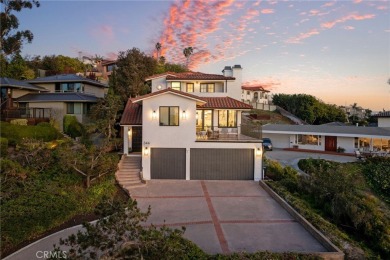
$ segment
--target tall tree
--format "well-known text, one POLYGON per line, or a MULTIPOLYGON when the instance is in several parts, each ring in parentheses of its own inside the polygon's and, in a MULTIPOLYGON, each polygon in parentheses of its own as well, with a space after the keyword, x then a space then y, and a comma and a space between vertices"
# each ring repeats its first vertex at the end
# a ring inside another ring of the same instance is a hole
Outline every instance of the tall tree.
POLYGON ((186 65, 187 69, 188 69, 190 57, 193 53, 193 48, 191 47, 186 47, 188 48, 184 48, 183 53, 186 58, 186 65))
POLYGON ((155 46, 157 52, 157 56, 156 60, 159 61, 159 57, 160 51, 162 46, 160 42, 157 42, 155 46))
POLYGON ((111 75, 109 82, 109 88, 107 96, 103 99, 99 100, 99 102, 95 105, 93 107, 91 111, 91 117, 95 122, 96 129, 100 131, 104 134, 108 141, 109 141, 116 136, 116 130, 114 126, 119 116, 119 111, 123 109, 123 104, 121 100, 120 96, 116 95, 114 90, 117 84, 115 69, 111 75))
POLYGON ((145 78, 149 76, 154 74, 157 62, 153 57, 149 56, 142 52, 137 48, 133 48, 124 52, 119 52, 117 63, 117 71, 116 69, 117 83, 115 89, 116 93, 121 96, 122 101, 125 103, 129 97, 134 97, 143 94, 147 93, 147 86, 143 83, 145 83, 145 78))
POLYGON ((29 68, 27 63, 19 53, 18 53, 13 56, 11 60, 6 66, 3 72, 5 77, 7 77, 12 78, 20 80, 31 79, 35 78, 35 74, 33 69, 29 68))
POLYGON ((34 7, 34 6, 39 7, 40 3, 35 0, 30 1, 14 0, 1 0, 1 3, 4 8, 0 14, 0 30, 1 38, 0 43, 1 51, 6 55, 10 55, 18 52, 21 50, 23 42, 26 41, 29 43, 31 43, 33 39, 33 33, 29 30, 25 30, 17 31, 19 25, 19 21, 17 17, 12 13, 19 12, 23 9, 27 8, 30 9, 34 7))

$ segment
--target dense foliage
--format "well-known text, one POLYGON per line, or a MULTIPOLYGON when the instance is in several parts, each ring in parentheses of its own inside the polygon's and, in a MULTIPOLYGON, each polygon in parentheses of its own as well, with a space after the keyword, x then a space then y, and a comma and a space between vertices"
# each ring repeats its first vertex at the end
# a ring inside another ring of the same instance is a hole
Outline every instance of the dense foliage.
POLYGON ((365 161, 364 171, 364 175, 367 181, 370 185, 373 190, 384 200, 390 205, 390 162, 389 158, 375 157, 365 161))
MULTIPOLYGON (((285 188, 289 192, 308 203, 313 211, 318 211, 322 216, 338 226, 338 228, 347 233, 357 241, 364 244, 375 253, 380 255, 384 258, 390 257, 390 216, 388 207, 380 201, 377 197, 373 196, 365 180, 364 175, 371 175, 367 172, 367 165, 353 163, 343 164, 321 160, 308 159, 299 161, 299 167, 308 174, 304 176, 298 176, 292 177, 291 174, 283 174, 283 168, 274 166, 275 163, 270 163, 271 178, 275 175, 280 177, 275 179, 280 186, 285 188)), ((376 174, 378 183, 388 183, 389 175, 376 174)), ((387 165, 390 159, 383 159, 385 160, 375 162, 377 169, 381 169, 387 165)), ((367 162, 368 165, 373 162, 367 162)))
POLYGON ((336 121, 342 122, 346 122, 346 117, 343 111, 335 105, 326 104, 313 96, 305 94, 295 94, 291 95, 285 94, 277 94, 273 96, 273 103, 278 106, 279 106, 300 118, 310 124, 318 125, 336 121))
POLYGON ((31 43, 33 39, 33 34, 30 30, 26 30, 16 31, 19 27, 19 19, 16 17, 15 12, 20 12, 24 9, 31 9, 35 6, 39 8, 40 4, 37 0, 9 0, 5 1, 1 1, 2 10, 0 14, 0 31, 1 37, 0 41, 1 53, 8 55, 15 53, 19 53, 22 47, 22 44, 26 41, 29 43, 31 43))
POLYGON ((68 135, 73 138, 79 137, 83 135, 85 132, 84 126, 77 120, 76 116, 70 115, 65 115, 63 119, 63 125, 64 133, 68 135))
POLYGON ((51 141, 56 139, 60 137, 61 135, 58 130, 53 127, 43 124, 39 124, 35 126, 25 125, 13 125, 9 123, 5 122, 1 122, 0 127, 1 137, 7 138, 10 145, 14 145, 22 143, 27 137, 27 139, 31 138, 44 141, 51 141))
MULTIPOLYGON (((9 149, 7 156, 2 156, 1 161, 1 236, 1 252, 8 251, 27 239, 32 239, 78 215, 88 214, 92 213, 94 208, 103 196, 113 197, 117 190, 115 186, 114 174, 115 168, 111 168, 110 173, 92 183, 89 189, 85 189, 85 178, 70 167, 74 162, 72 155, 82 158, 82 150, 74 154, 75 145, 71 142, 62 140, 46 143, 32 139, 25 139, 23 143, 9 149)), ((112 165, 116 165, 119 157, 115 154, 103 154, 102 161, 110 161, 112 165)))

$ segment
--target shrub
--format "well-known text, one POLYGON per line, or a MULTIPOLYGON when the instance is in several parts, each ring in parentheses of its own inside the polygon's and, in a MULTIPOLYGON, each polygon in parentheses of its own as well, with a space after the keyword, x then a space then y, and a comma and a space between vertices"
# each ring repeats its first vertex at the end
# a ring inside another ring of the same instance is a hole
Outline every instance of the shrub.
POLYGON ((13 125, 27 125, 28 120, 26 119, 14 119, 9 122, 13 125))
POLYGON ((3 157, 7 155, 8 143, 8 139, 6 138, 0 137, 0 153, 1 157, 3 157))
POLYGON ((64 117, 64 133, 68 135, 73 138, 79 137, 84 135, 85 131, 84 127, 83 126, 80 122, 78 122, 76 116, 66 115, 64 117))
POLYGON ((61 137, 61 135, 55 128, 46 126, 41 126, 17 125, 13 125, 5 122, 1 122, 0 129, 2 137, 7 138, 9 142, 9 145, 14 145, 18 144, 22 142, 24 138, 40 140, 45 141, 51 141, 57 139, 61 137))
POLYGON ((379 194, 387 203, 390 203, 390 158, 374 157, 376 158, 368 158, 365 163, 364 168, 364 175, 367 181, 373 190, 379 194))

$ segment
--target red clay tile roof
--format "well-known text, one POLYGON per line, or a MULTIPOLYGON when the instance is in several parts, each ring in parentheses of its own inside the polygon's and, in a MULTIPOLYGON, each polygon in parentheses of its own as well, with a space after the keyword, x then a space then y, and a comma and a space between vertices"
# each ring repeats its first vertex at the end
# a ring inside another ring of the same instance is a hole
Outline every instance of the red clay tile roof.
POLYGON ((160 74, 153 75, 146 78, 145 81, 146 81, 161 77, 166 77, 166 80, 235 80, 235 78, 233 77, 226 77, 222 75, 216 74, 209 74, 198 72, 194 72, 190 71, 190 72, 177 73, 173 72, 168 72, 160 74))
POLYGON ((202 98, 198 96, 184 92, 176 90, 171 88, 168 88, 166 89, 154 92, 144 95, 137 97, 132 99, 132 102, 136 102, 147 98, 165 93, 169 92, 186 97, 190 98, 191 99, 195 99, 199 101, 204 102, 202 98))
POLYGON ((263 86, 242 86, 241 88, 244 90, 259 91, 270 92, 270 91, 263 88, 263 86))
POLYGON ((133 104, 132 99, 129 99, 127 103, 123 114, 120 123, 122 125, 142 125, 142 105, 138 103, 134 103, 133 104))
POLYGON ((202 105, 198 105, 197 108, 203 108, 222 109, 250 109, 254 108, 250 105, 244 103, 235 99, 228 97, 202 97, 203 100, 207 102, 206 104, 202 105))

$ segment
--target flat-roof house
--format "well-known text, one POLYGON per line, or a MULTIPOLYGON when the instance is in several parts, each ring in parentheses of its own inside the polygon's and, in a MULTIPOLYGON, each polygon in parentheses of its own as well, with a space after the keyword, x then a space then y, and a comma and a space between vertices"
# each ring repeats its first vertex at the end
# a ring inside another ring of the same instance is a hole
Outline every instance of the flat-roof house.
POLYGON ((378 119, 378 127, 381 127, 390 128, 390 111, 382 111, 384 112, 380 112, 372 116, 375 117, 378 119))
POLYGON ((240 93, 241 81, 241 66, 235 65, 230 73, 226 75, 207 74, 198 72, 174 73, 166 73, 149 77, 146 81, 151 81, 152 93, 134 98, 129 98, 121 120, 124 135, 123 144, 125 156, 134 156, 134 152, 142 152, 138 156, 142 157, 142 175, 144 180, 157 179, 175 179, 198 180, 202 179, 221 180, 258 180, 262 178, 262 143, 259 129, 249 129, 241 122, 241 112, 250 110, 252 107, 238 100, 240 93))
POLYGON ((357 149, 370 151, 377 150, 388 151, 390 148, 390 130, 380 127, 367 127, 345 126, 323 125, 289 125, 269 124, 263 126, 262 130, 263 134, 263 137, 271 138, 274 148, 290 148, 337 152, 338 148, 343 148, 348 153, 352 153, 357 149))

